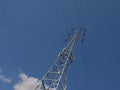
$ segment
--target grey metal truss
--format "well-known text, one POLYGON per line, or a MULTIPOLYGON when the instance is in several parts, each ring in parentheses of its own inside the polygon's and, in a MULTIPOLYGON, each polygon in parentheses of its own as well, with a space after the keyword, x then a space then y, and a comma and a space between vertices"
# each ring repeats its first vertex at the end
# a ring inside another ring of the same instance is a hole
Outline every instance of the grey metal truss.
POLYGON ((75 43, 78 38, 78 35, 82 33, 82 31, 80 27, 78 27, 74 32, 71 38, 70 39, 70 40, 65 48, 63 48, 63 50, 58 54, 57 58, 54 63, 53 63, 48 71, 38 83, 35 88, 35 90, 67 90, 67 83, 66 85, 69 70, 70 64, 74 61, 73 50, 75 43))

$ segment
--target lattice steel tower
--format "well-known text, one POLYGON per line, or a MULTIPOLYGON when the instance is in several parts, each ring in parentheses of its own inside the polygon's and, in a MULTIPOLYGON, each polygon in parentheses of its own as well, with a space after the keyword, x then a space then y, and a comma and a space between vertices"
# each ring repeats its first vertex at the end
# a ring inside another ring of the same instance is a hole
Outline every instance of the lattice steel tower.
POLYGON ((72 34, 73 35, 69 34, 69 36, 73 36, 69 38, 70 40, 65 48, 63 48, 63 50, 59 53, 57 58, 54 63, 53 63, 48 71, 38 83, 35 88, 35 90, 67 90, 67 84, 66 86, 67 76, 69 71, 69 67, 72 62, 74 61, 73 50, 73 49, 75 45, 75 43, 78 38, 79 35, 82 42, 85 35, 83 32, 83 30, 79 27, 77 28, 76 28, 72 34))

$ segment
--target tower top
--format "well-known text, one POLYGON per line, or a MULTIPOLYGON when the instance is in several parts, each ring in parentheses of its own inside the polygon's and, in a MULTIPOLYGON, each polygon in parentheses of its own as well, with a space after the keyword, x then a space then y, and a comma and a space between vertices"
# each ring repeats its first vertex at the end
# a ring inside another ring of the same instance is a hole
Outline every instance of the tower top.
POLYGON ((69 67, 73 61, 74 60, 73 51, 74 46, 76 41, 79 37, 79 33, 81 38, 82 37, 83 39, 83 35, 82 30, 80 27, 77 27, 76 29, 71 36, 73 36, 70 39, 70 40, 66 46, 58 55, 57 59, 55 61, 51 66, 48 71, 38 83, 35 88, 35 90, 67 90, 67 79, 69 71, 69 67))

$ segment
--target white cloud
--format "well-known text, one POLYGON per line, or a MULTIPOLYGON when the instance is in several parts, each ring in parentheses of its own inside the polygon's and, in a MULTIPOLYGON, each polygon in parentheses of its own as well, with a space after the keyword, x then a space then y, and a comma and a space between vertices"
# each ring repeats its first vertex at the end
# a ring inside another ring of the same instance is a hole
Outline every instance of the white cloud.
MULTIPOLYGON (((14 85, 14 90, 34 90, 36 85, 38 84, 38 79, 34 77, 29 77, 24 73, 20 73, 19 77, 20 79, 18 83, 14 85)), ((51 88, 50 90, 57 90, 52 88, 51 88)), ((41 90, 43 90, 42 88, 41 90)))
POLYGON ((20 81, 16 84, 14 86, 14 90, 34 90, 36 83, 37 85, 38 79, 33 77, 29 77, 24 73, 20 73, 19 77, 20 79, 20 81))
POLYGON ((0 75, 0 81, 6 82, 7 83, 11 83, 11 80, 5 77, 4 75, 0 75))
POLYGON ((2 69, 0 69, 0 81, 7 83, 11 83, 11 79, 10 79, 6 77, 2 74, 2 69))

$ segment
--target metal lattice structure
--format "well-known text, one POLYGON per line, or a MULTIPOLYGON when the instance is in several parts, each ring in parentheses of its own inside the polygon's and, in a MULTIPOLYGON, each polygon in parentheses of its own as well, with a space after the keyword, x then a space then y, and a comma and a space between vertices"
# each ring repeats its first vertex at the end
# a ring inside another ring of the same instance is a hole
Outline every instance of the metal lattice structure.
POLYGON ((70 39, 70 40, 65 48, 63 48, 63 50, 59 53, 57 58, 54 63, 53 63, 48 71, 38 83, 36 87, 35 86, 35 90, 67 90, 67 86, 66 81, 67 83, 67 78, 69 70, 70 65, 74 60, 73 51, 75 43, 78 38, 78 37, 80 33, 80 37, 82 41, 84 36, 84 35, 80 27, 78 27, 73 33, 71 38, 70 39))

